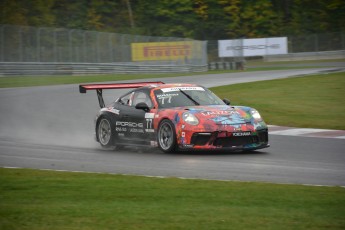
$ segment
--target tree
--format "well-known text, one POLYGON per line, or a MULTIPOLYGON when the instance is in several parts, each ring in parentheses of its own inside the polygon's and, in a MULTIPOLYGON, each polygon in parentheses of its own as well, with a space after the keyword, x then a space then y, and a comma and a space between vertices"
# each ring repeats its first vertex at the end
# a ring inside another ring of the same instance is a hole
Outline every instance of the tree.
POLYGON ((218 0, 203 0, 195 2, 194 10, 197 16, 197 22, 194 27, 196 30, 195 35, 198 39, 205 40, 212 40, 223 39, 228 38, 226 31, 227 18, 224 9, 223 5, 218 2, 218 0))
POLYGON ((260 37, 275 36, 280 34, 280 19, 274 10, 271 2, 267 0, 249 0, 245 1, 237 0, 220 0, 219 3, 223 5, 227 20, 227 25, 226 32, 230 38, 236 38, 245 37, 249 38, 260 37))
POLYGON ((87 29, 87 14, 88 0, 80 0, 76 1, 64 0, 56 0, 53 9, 52 13, 56 16, 56 21, 55 23, 56 27, 70 28, 77 29, 87 29))
POLYGON ((341 0, 329 0, 326 5, 327 15, 327 25, 324 29, 326 30, 324 31, 345 31, 345 5, 345 1, 341 0))
POLYGON ((345 0, 213 0, 107 0, 80 0, 76 1, 64 0, 1 0, 0 5, 0 23, 43 27, 56 27, 102 31, 143 35, 173 37, 183 37, 204 40, 212 40, 247 37, 247 38, 305 34, 312 33, 337 32, 345 29, 345 0))
POLYGON ((1 9, 0 24, 26 25, 27 26, 54 26, 55 19, 55 15, 51 11, 55 0, 38 0, 34 1, 16 0, 2 0, 0 7, 1 9))
POLYGON ((133 4, 135 13, 136 23, 141 29, 142 33, 146 35, 159 36, 168 36, 187 37, 191 38, 194 37, 194 29, 197 24, 197 17, 193 9, 193 1, 189 0, 154 0, 150 1, 137 1, 136 4, 133 4))

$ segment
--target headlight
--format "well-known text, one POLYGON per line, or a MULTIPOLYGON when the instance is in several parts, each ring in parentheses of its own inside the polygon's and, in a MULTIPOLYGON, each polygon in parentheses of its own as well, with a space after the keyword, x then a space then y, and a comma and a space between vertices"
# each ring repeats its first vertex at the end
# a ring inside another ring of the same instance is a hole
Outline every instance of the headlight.
POLYGON ((252 117, 256 120, 262 120, 262 118, 258 111, 253 109, 252 108, 251 113, 252 117))
POLYGON ((188 112, 184 112, 182 116, 184 121, 189 124, 192 125, 198 125, 199 123, 198 119, 192 114, 188 112))

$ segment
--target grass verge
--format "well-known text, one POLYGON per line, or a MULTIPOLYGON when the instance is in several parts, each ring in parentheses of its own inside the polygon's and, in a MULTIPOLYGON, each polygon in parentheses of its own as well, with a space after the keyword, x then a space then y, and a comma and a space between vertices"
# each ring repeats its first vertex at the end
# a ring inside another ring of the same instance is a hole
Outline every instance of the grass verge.
POLYGON ((93 75, 87 75, 73 76, 69 75, 63 76, 64 75, 42 76, 16 76, 0 77, 0 88, 39 86, 57 85, 86 83, 116 81, 141 79, 156 78, 160 81, 160 78, 173 77, 178 77, 200 75, 226 73, 240 72, 242 71, 228 70, 215 70, 213 71, 204 72, 196 73, 183 73, 161 74, 115 74, 93 75))
MULTIPOLYGON (((16 76, 0 77, 0 88, 18 87, 35 86, 53 85, 66 84, 72 84, 96 82, 116 81, 123 80, 141 79, 150 78, 158 78, 173 77, 209 74, 241 72, 244 71, 232 70, 215 70, 211 71, 198 73, 185 73, 163 74, 120 74, 98 75, 70 76, 72 75, 64 76, 16 76)), ((246 71, 254 72, 252 71, 284 70, 291 69, 296 69, 315 68, 320 67, 319 63, 331 63, 327 65, 332 67, 332 63, 337 62, 345 62, 345 59, 331 59, 333 60, 295 61, 265 62, 262 60, 249 60, 246 65, 248 68, 246 71)))
POLYGON ((297 127, 301 127, 320 128, 345 130, 345 125, 343 121, 345 120, 345 72, 338 73, 326 74, 294 78, 247 83, 217 87, 211 89, 220 97, 229 99, 233 105, 246 105, 258 109, 265 120, 269 124, 297 127))
POLYGON ((345 62, 345 59, 332 59, 314 60, 310 60, 286 61, 264 61, 263 57, 262 59, 258 59, 248 60, 246 64, 249 67, 267 66, 286 67, 287 65, 294 66, 304 66, 302 65, 309 66, 313 66, 315 67, 320 66, 320 63, 325 63, 329 65, 327 66, 333 66, 331 65, 338 66, 333 64, 334 63, 341 62, 345 62))
POLYGON ((345 229, 345 189, 340 187, 316 187, 297 185, 282 185, 263 183, 231 182, 196 180, 185 180, 173 178, 166 179, 102 174, 43 171, 24 169, 2 169, 0 171, 0 228, 4 230, 9 229, 107 229, 256 229, 345 229))

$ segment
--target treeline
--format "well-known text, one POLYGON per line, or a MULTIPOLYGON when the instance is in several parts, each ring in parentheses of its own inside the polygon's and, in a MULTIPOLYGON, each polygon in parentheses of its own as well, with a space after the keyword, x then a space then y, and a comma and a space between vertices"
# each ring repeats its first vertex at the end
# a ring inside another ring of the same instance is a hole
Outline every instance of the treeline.
POLYGON ((5 24, 48 27, 58 27, 142 35, 172 37, 184 37, 201 40, 213 40, 235 38, 251 38, 331 32, 345 31, 345 0, 339 0, 1 0, 0 11, 1 11, 0 24, 5 24))

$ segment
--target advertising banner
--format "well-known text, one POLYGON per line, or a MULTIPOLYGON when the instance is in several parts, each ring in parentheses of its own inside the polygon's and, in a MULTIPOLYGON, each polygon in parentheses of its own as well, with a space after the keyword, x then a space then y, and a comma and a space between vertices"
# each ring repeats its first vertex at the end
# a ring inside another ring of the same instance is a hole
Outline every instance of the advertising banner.
POLYGON ((193 47, 193 41, 182 41, 180 42, 160 42, 138 43, 132 43, 131 45, 132 61, 146 61, 167 60, 186 60, 191 59, 193 53, 200 51, 200 47, 193 47))
POLYGON ((274 38, 267 38, 247 39, 225 40, 218 40, 218 47, 219 57, 227 57, 250 56, 262 56, 280 54, 288 54, 287 45, 287 37, 278 37, 274 38))

